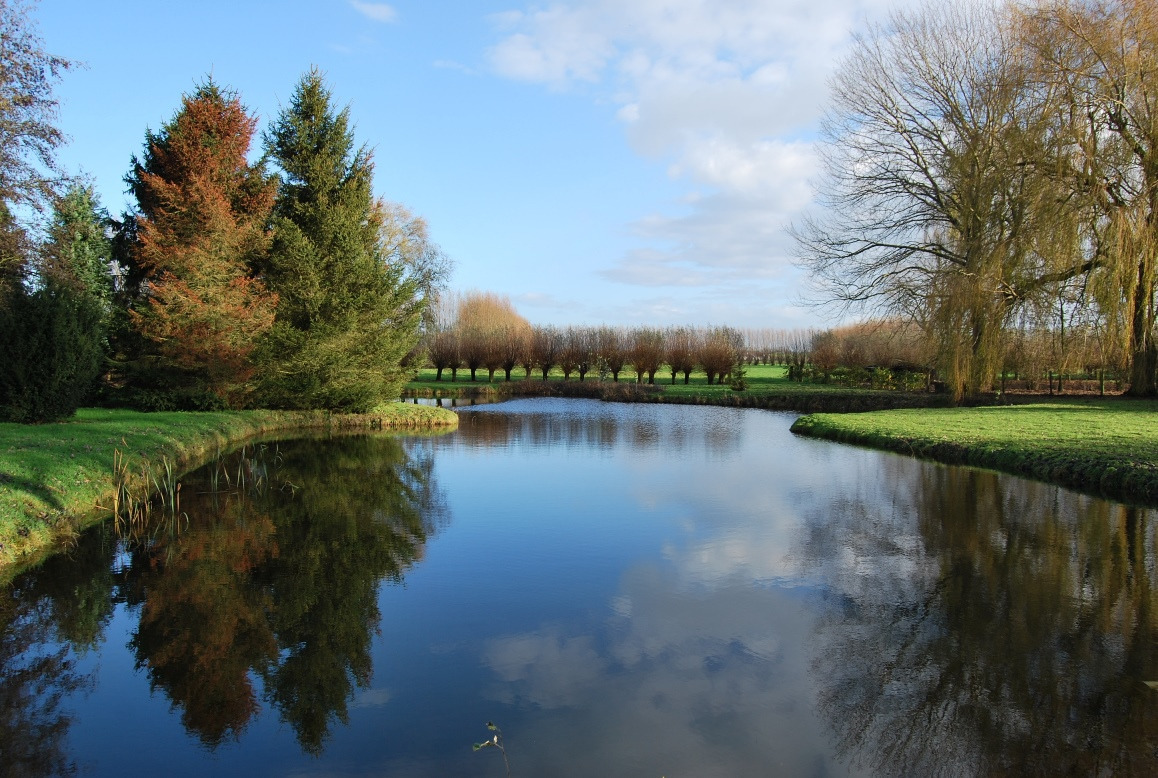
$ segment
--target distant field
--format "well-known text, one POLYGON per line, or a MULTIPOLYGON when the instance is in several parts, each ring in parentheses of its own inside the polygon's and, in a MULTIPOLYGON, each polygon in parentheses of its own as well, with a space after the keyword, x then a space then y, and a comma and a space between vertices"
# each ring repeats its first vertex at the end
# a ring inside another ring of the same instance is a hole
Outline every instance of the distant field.
POLYGON ((985 467, 1052 482, 1138 504, 1158 505, 1158 403, 1140 400, 1082 398, 1012 406, 910 409, 850 414, 819 413, 799 418, 792 431, 806 435, 874 447, 941 461, 985 467))
MULTIPOLYGON (((683 375, 678 376, 676 384, 672 385, 670 372, 656 373, 655 386, 660 387, 663 394, 678 397, 698 396, 707 397, 741 394, 779 394, 856 393, 881 394, 872 390, 852 389, 829 385, 789 381, 785 366, 757 365, 746 367, 747 391, 736 392, 726 383, 709 385, 703 372, 693 372, 687 385, 683 384, 683 375)), ((449 370, 443 370, 443 381, 435 381, 436 370, 430 368, 422 368, 416 379, 407 384, 407 390, 415 391, 452 393, 473 387, 498 387, 506 383, 503 373, 496 373, 494 380, 488 383, 486 371, 481 370, 476 374, 477 380, 472 383, 469 378, 469 371, 459 369, 457 381, 451 383, 449 370)), ((541 381, 541 374, 535 373, 527 380, 522 369, 517 369, 512 375, 512 382, 541 381)), ((636 374, 629 369, 620 373, 620 383, 636 383, 636 374)), ((557 368, 549 373, 549 381, 564 381, 562 373, 557 368)), ((588 372, 586 381, 598 381, 598 376, 588 372)), ((578 375, 573 373, 569 381, 578 383, 578 375)))

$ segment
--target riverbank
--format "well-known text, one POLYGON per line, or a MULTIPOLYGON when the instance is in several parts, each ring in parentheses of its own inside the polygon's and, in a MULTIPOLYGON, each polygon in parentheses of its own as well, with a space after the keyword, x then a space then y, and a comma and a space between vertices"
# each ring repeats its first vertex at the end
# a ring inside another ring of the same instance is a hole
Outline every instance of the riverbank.
POLYGON ((1158 506, 1158 406, 1153 401, 1118 399, 1058 398, 1024 405, 934 409, 910 409, 851 414, 819 413, 799 418, 791 429, 796 434, 873 447, 942 462, 986 468, 1053 483, 1134 505, 1158 506))
POLYGON ((188 472, 219 452, 235 448, 246 442, 305 430, 449 430, 457 426, 457 416, 448 410, 393 402, 366 415, 337 415, 321 412, 246 411, 202 413, 145 413, 115 409, 81 409, 74 418, 61 423, 38 425, 0 424, 0 578, 6 578, 16 568, 28 565, 73 536, 78 530, 110 514, 120 485, 134 492, 144 488, 167 467, 176 473, 188 472))
POLYGON ((655 384, 638 383, 630 372, 623 374, 620 381, 599 380, 589 374, 583 382, 574 377, 567 380, 555 369, 544 382, 539 376, 516 376, 508 382, 501 375, 489 380, 483 371, 473 383, 461 369, 458 380, 451 381, 446 370, 442 381, 434 381, 435 371, 428 368, 421 370, 415 380, 408 383, 403 393, 405 399, 413 397, 496 401, 527 397, 568 397, 620 402, 656 402, 797 411, 802 413, 825 412, 842 413, 899 408, 940 408, 951 403, 949 395, 891 390, 850 388, 827 384, 805 383, 789 380, 783 366, 759 365, 746 368, 745 389, 736 391, 727 384, 708 384, 704 374, 693 374, 686 385, 680 377, 674 384, 658 375, 655 384))

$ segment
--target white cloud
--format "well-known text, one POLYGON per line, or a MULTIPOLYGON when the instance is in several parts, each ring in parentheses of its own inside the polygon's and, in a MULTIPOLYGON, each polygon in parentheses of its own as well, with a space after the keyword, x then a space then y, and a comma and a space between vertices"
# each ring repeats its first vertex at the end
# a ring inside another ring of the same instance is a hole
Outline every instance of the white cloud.
POLYGON ((389 23, 396 21, 397 17, 397 13, 396 9, 386 3, 366 2, 359 0, 351 0, 351 6, 364 16, 376 22, 389 23))
POLYGON ((468 66, 453 60, 448 60, 441 59, 433 61, 433 66, 438 69, 454 70, 467 75, 476 75, 475 71, 468 66))
POLYGON ((850 41, 850 32, 867 16, 878 16, 885 0, 663 0, 570 0, 494 18, 506 36, 490 50, 490 65, 501 75, 558 90, 578 89, 614 106, 632 147, 640 154, 667 161, 670 176, 695 196, 683 204, 655 204, 658 213, 631 226, 643 245, 620 258, 603 276, 624 283, 651 286, 704 287, 735 282, 739 278, 772 280, 789 274, 793 248, 783 229, 809 204, 816 157, 811 143, 826 97, 826 80, 850 41))
POLYGON ((379 707, 387 704, 392 699, 392 695, 390 691, 386 689, 368 689, 359 693, 356 697, 351 706, 355 708, 370 707, 379 707))

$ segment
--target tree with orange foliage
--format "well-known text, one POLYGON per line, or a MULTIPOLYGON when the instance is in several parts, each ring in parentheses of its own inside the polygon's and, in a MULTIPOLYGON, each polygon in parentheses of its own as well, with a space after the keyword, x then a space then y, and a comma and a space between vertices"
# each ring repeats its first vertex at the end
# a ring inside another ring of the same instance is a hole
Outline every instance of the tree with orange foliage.
POLYGON ((143 297, 130 312, 131 325, 152 344, 147 383, 168 392, 208 393, 228 407, 244 405, 254 371, 250 358, 259 337, 272 326, 277 300, 252 270, 270 248, 267 226, 276 193, 276 181, 266 173, 264 163, 250 164, 247 159, 256 124, 235 94, 224 90, 210 80, 183 98, 181 110, 157 133, 147 132, 143 159, 133 158, 133 168, 126 180, 139 205, 131 260, 144 277, 143 297))
POLYGON ((493 373, 499 369, 503 369, 509 382, 511 371, 518 362, 523 346, 530 338, 531 326, 516 310, 507 296, 489 292, 471 291, 457 298, 454 331, 458 334, 464 364, 470 370, 472 382, 475 378, 478 367, 487 367, 489 374, 488 380, 493 379, 493 373))

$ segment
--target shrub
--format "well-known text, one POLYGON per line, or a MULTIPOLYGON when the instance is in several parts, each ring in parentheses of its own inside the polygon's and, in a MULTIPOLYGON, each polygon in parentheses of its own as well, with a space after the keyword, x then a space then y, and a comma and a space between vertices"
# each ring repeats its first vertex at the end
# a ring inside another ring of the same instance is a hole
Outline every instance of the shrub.
POLYGON ((91 392, 103 365, 103 349, 102 312, 94 301, 66 286, 51 283, 31 293, 18 284, 0 303, 0 381, 0 420, 24 423, 46 422, 70 417, 91 392))

